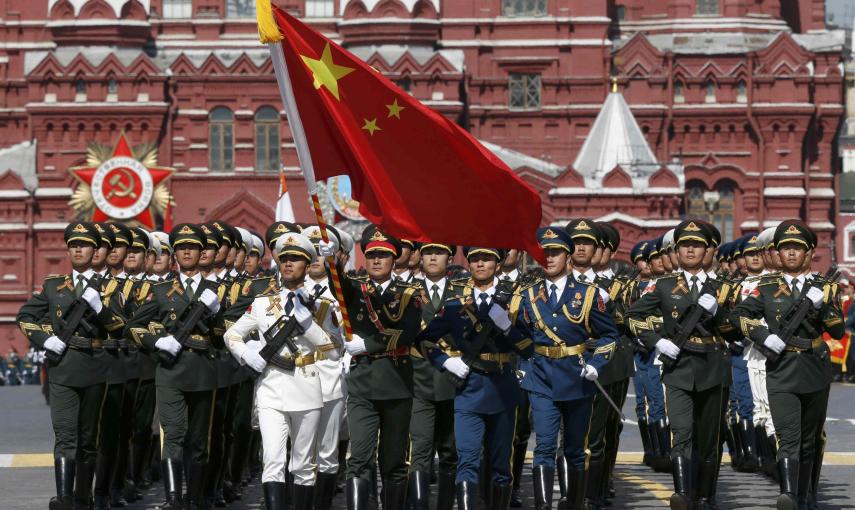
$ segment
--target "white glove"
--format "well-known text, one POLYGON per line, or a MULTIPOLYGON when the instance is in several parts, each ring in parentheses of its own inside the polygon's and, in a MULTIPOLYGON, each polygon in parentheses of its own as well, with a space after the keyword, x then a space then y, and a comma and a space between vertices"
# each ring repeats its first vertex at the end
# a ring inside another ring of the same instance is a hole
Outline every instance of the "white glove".
POLYGON ((365 346, 365 340, 357 334, 353 334, 351 340, 345 342, 345 347, 348 353, 352 356, 356 356, 360 354, 365 353, 367 350, 365 346))
POLYGON ((220 305, 219 300, 217 296, 213 291, 209 289, 205 289, 199 297, 199 301, 200 301, 209 309, 211 313, 216 313, 220 310, 220 305))
POLYGON ((320 240, 318 247, 318 254, 322 257, 330 257, 335 254, 334 245, 331 241, 326 241, 320 240))
POLYGON ((257 352, 261 350, 263 347, 262 341, 258 340, 251 340, 247 342, 245 342, 245 344, 248 350, 253 350, 257 352))
POLYGON ((174 337, 170 335, 161 338, 156 341, 155 346, 158 349, 165 351, 174 356, 181 350, 182 346, 174 337))
POLYGON ((242 356, 244 363, 257 372, 262 373, 267 363, 260 355, 258 350, 252 349, 247 349, 242 356))
POLYGON ((87 302, 92 309, 96 314, 101 312, 103 305, 101 301, 100 293, 92 287, 87 287, 81 296, 82 299, 87 302))
POLYGON ((348 352, 345 352, 341 359, 342 369, 342 375, 345 376, 349 374, 352 357, 348 352))
POLYGON ((824 292, 820 289, 816 287, 811 287, 808 291, 806 295, 808 299, 812 302, 814 307, 817 309, 821 309, 824 299, 824 292))
POLYGON ((712 315, 715 315, 718 305, 716 298, 710 294, 704 294, 699 297, 697 304, 703 308, 712 315))
POLYGON ((488 312, 490 318, 497 327, 504 332, 507 332, 511 327, 511 323, 507 311, 494 302, 488 312))
POLYGON ((786 344, 779 336, 774 334, 770 334, 764 341, 763 344, 771 350, 777 354, 779 354, 786 348, 786 344))
POLYGON ((59 339, 59 338, 55 336, 50 336, 44 343, 44 348, 53 352, 61 356, 66 349, 66 344, 59 339))
POLYGON ((680 348, 669 339, 663 338, 657 342, 655 346, 658 351, 667 356, 671 358, 676 360, 680 352, 680 348))
POLYGON ((591 365, 585 364, 580 375, 589 381, 594 381, 598 379, 598 372, 596 368, 591 365))
POLYGON ((465 379, 468 375, 470 371, 470 369, 463 360, 458 357, 449 357, 442 365, 444 369, 461 379, 465 379))
POLYGON ((313 322, 313 315, 311 311, 303 305, 299 299, 295 299, 293 314, 298 323, 303 330, 303 331, 307 331, 313 322))

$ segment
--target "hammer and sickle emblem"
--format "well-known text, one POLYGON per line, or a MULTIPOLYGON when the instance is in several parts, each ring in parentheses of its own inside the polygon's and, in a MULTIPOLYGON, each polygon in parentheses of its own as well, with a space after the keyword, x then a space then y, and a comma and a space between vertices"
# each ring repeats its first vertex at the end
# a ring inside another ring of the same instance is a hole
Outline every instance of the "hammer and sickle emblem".
POLYGON ((112 187, 105 199, 109 199, 114 196, 119 197, 124 197, 129 196, 135 200, 137 197, 137 193, 133 190, 134 178, 132 174, 127 169, 121 168, 109 178, 109 182, 112 187), (127 176, 127 181, 122 178, 127 176))

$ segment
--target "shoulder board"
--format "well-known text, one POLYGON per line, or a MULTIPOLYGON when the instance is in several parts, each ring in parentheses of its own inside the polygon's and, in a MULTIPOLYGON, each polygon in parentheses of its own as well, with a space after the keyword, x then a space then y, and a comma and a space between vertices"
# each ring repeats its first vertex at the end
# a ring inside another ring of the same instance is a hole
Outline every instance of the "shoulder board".
POLYGON ((362 283, 366 283, 369 281, 369 277, 367 275, 363 275, 354 273, 355 274, 349 274, 345 276, 348 278, 362 283))
POLYGON ((469 286, 470 284, 470 279, 468 278, 461 278, 459 279, 450 280, 452 285, 463 286, 469 286))
POLYGON ((528 282, 524 285, 517 288, 514 292, 520 293, 524 292, 531 288, 541 284, 543 281, 543 279, 538 277, 528 282))
POLYGON ((279 294, 279 293, 278 289, 268 289, 268 290, 262 293, 255 296, 255 298, 268 297, 275 296, 279 294))
POLYGON ((775 275, 774 276, 770 275, 764 275, 760 280, 758 284, 759 286, 768 285, 779 285, 783 280, 779 276, 775 275))
POLYGON ((168 279, 170 280, 166 280, 159 282, 150 282, 153 287, 170 286, 170 288, 172 284, 174 280, 175 279, 168 279))
POLYGON ((397 286, 406 289, 417 289, 423 286, 418 280, 416 281, 402 281, 392 282, 397 286))
POLYGON ((69 278, 70 275, 66 274, 51 274, 53 275, 48 275, 45 279, 45 280, 54 279, 62 279, 69 278))

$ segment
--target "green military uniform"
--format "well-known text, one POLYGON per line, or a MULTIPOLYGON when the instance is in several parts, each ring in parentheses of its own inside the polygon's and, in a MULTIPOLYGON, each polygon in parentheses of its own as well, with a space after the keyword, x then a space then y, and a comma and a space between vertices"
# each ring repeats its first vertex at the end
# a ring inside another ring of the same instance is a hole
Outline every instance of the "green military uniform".
MULTIPOLYGON (((807 504, 815 504, 809 498, 815 494, 824 441, 823 427, 827 409, 832 372, 829 351, 821 335, 826 331, 833 338, 840 338, 845 333, 841 310, 838 305, 836 283, 822 281, 818 286, 822 295, 802 322, 789 343, 784 343, 776 361, 766 360, 767 376, 766 382, 770 408, 778 442, 778 466, 781 490, 777 508, 789 509, 802 508, 807 504)), ((783 327, 782 319, 791 307, 805 297, 810 297, 808 287, 817 276, 810 276, 773 273, 763 276, 755 290, 734 309, 731 320, 747 338, 763 349, 769 351, 771 336, 783 341, 777 335, 783 327)), ((776 248, 791 243, 803 245, 807 251, 815 248, 815 238, 807 226, 796 220, 782 222, 776 229, 774 240, 776 248)))
MULTIPOLYGON (((729 352, 718 332, 718 324, 724 322, 724 306, 720 306, 715 318, 706 313, 700 323, 709 336, 701 336, 697 329, 692 332, 689 339, 679 350, 676 361, 672 367, 663 367, 662 381, 666 389, 666 406, 672 432, 671 448, 675 493, 671 499, 671 508, 686 508, 692 493, 710 504, 715 491, 719 447, 719 434, 723 408, 724 387, 730 384, 731 376, 729 352), (697 487, 694 487, 691 464, 693 455, 699 455, 698 464, 697 487)), ((651 350, 656 349, 658 341, 674 339, 679 321, 691 306, 697 304, 703 281, 710 277, 701 268, 697 273, 688 277, 686 271, 664 276, 650 282, 641 296, 629 309, 624 318, 631 332, 651 350), (661 327, 657 324, 659 316, 662 321, 661 327)), ((702 242, 706 246, 711 245, 711 234, 698 221, 683 221, 675 230, 675 242, 690 241, 702 242)), ((730 292, 714 282, 716 297, 721 293, 721 302, 730 292)))
MULTIPOLYGON (((364 340, 365 352, 353 354, 349 373, 346 378, 348 390, 347 410, 351 449, 347 470, 348 508, 363 508, 370 492, 371 469, 377 451, 384 490, 384 508, 403 508, 406 491, 407 470, 406 459, 413 393, 413 369, 410 357, 410 349, 421 326, 420 296, 416 287, 393 281, 386 281, 384 290, 366 277, 347 276, 342 283, 342 289, 353 332, 364 340)), ((363 233, 361 244, 363 252, 386 251, 398 257, 401 251, 399 241, 386 235, 374 226, 369 226, 363 233)), ((346 345, 350 353, 353 344, 349 341, 346 345)))
MULTIPOLYGON (((84 295, 87 285, 98 287, 101 282, 91 269, 84 273, 50 276, 45 280, 42 290, 35 293, 19 311, 16 320, 21 330, 34 346, 56 353, 62 347, 60 361, 48 361, 50 374, 49 379, 51 418, 55 436, 54 453, 57 497, 51 501, 51 510, 71 509, 73 492, 77 504, 91 505, 91 492, 98 440, 100 414, 110 369, 102 344, 109 334, 120 330, 125 325, 119 311, 119 304, 112 294, 101 295, 102 305, 99 314, 87 309, 88 320, 96 329, 94 337, 72 337, 70 344, 64 344, 55 336, 63 333, 63 317, 67 315, 79 297, 84 295)), ((80 222, 69 225, 65 231, 66 244, 83 243, 98 246, 101 242, 99 233, 91 223, 80 222)))
MULTIPOLYGON (((446 375, 437 370, 422 354, 417 347, 412 347, 411 354, 413 371, 414 393, 410 431, 411 450, 410 457, 410 478, 409 499, 416 510, 429 509, 430 475, 434 454, 439 456, 437 510, 450 509, 454 504, 457 456, 454 440, 454 398, 457 390, 446 375)), ((440 310, 446 300, 462 296, 466 286, 465 282, 453 282, 447 277, 443 282, 434 283, 427 279, 414 281, 420 289, 422 328, 426 328, 440 310)), ((425 243, 420 249, 438 247, 448 251, 453 256, 457 247, 435 243, 425 243)))
MULTIPOLYGON (((126 328, 126 332, 140 346, 159 355, 155 376, 157 406, 161 425, 161 456, 163 460, 163 475, 167 501, 164 508, 176 508, 180 505, 182 465, 185 455, 190 462, 188 469, 188 497, 194 504, 203 504, 204 480, 208 455, 212 410, 217 384, 216 350, 223 348, 222 337, 212 333, 221 324, 220 315, 215 315, 203 320, 208 329, 206 334, 197 327, 189 339, 204 346, 194 348, 182 347, 171 362, 165 361, 163 350, 187 307, 194 303, 208 290, 217 293, 220 287, 216 282, 203 278, 196 279, 182 274, 173 280, 153 285, 144 303, 138 309, 126 328)), ((206 235, 197 225, 182 224, 175 227, 170 234, 170 244, 178 251, 180 245, 189 244, 200 248, 206 245, 206 235)))

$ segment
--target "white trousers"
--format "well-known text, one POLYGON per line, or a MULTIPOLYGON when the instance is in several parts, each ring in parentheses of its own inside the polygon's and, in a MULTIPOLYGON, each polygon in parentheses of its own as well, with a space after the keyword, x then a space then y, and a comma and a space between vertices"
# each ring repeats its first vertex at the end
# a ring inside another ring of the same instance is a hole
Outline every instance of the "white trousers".
POLYGON ((321 411, 318 433, 317 450, 317 459, 318 471, 322 473, 329 473, 333 474, 338 472, 338 450, 340 435, 342 416, 344 412, 345 404, 345 398, 340 398, 325 403, 321 411))
POLYGON ((775 430, 770 410, 768 394, 766 384, 766 371, 765 367, 754 367, 749 362, 748 369, 749 381, 752 393, 753 402, 754 406, 753 411, 753 422, 755 426, 764 426, 767 436, 774 436, 775 430))
POLYGON ((287 457, 287 446, 289 435, 291 439, 291 456, 289 468, 296 485, 309 486, 315 484, 315 469, 314 456, 316 449, 316 440, 321 413, 321 409, 293 412, 286 412, 268 408, 258 408, 258 417, 263 449, 263 463, 262 482, 286 482, 285 470, 287 457))

